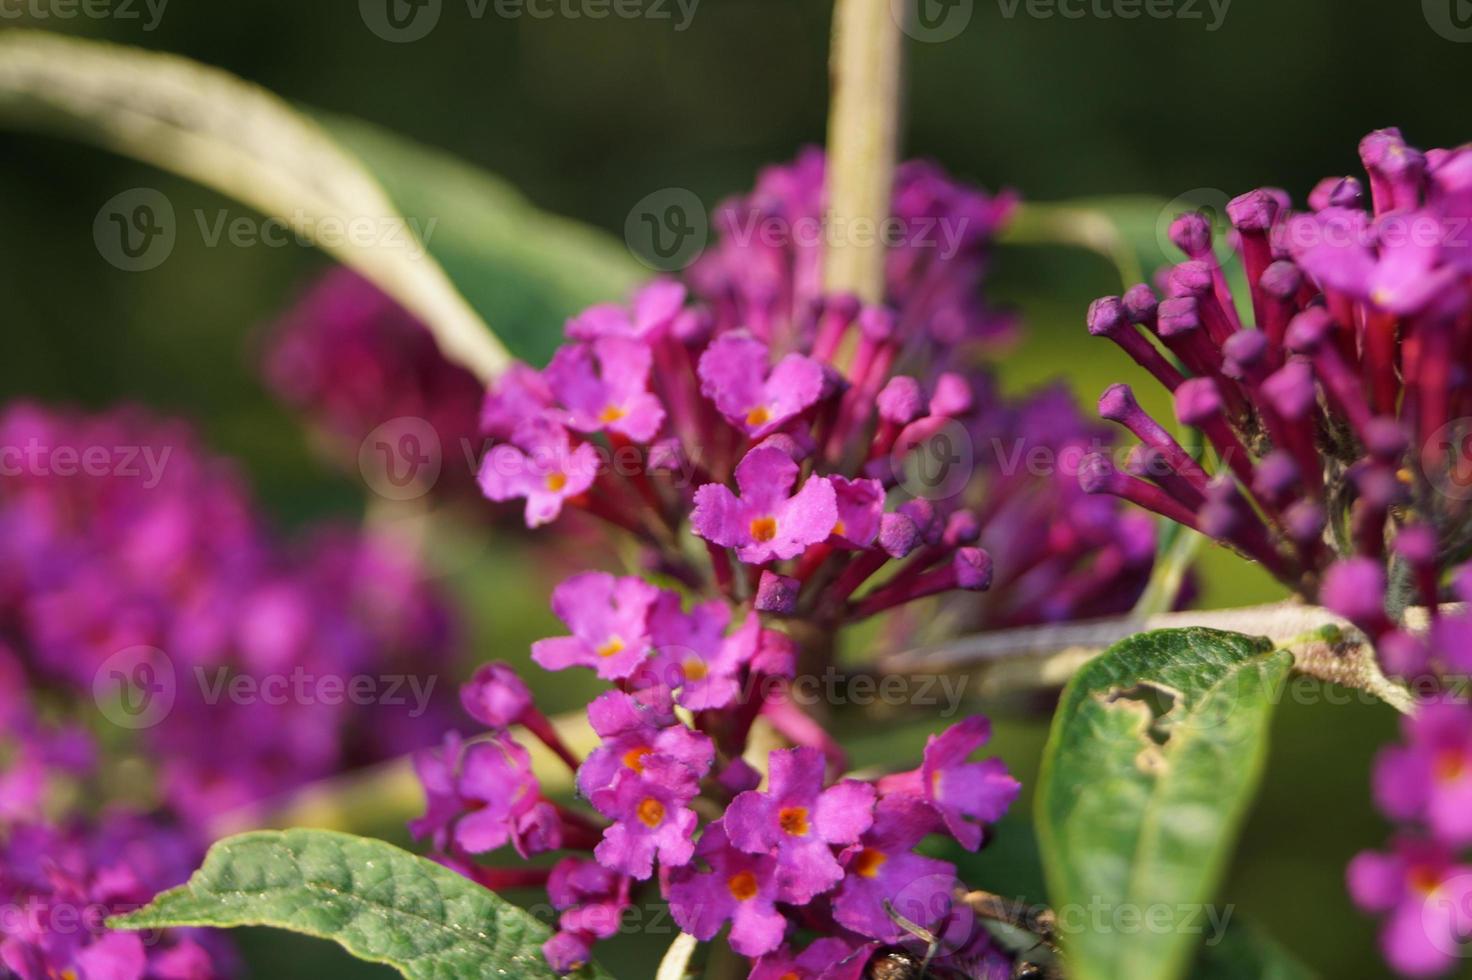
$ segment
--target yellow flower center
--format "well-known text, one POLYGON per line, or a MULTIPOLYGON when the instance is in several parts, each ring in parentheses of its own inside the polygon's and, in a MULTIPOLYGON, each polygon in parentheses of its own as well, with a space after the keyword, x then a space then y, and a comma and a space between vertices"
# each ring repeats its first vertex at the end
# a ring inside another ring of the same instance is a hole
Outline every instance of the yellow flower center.
POLYGON ((855 872, 862 877, 873 878, 877 875, 880 868, 887 860, 887 854, 871 848, 864 848, 855 859, 853 867, 855 872))
POLYGON ((601 657, 606 658, 614 656, 621 652, 625 649, 625 645, 621 638, 617 636, 612 636, 603 644, 596 648, 596 653, 601 657))
POLYGON ((750 523, 749 528, 751 537, 756 541, 762 543, 769 542, 775 538, 777 533, 777 522, 775 518, 770 516, 764 516, 753 519, 750 523))
POLYGON ((561 472, 553 472, 546 475, 544 482, 547 489, 554 493, 561 492, 567 484, 568 480, 567 476, 561 472))
POLYGON ((736 900, 744 902, 756 896, 758 887, 755 877, 750 871, 741 871, 729 878, 727 884, 729 892, 736 900))
POLYGON ((654 751, 648 747, 642 746, 630 750, 623 755, 622 762, 628 768, 636 772, 642 773, 644 769, 644 759, 654 751))
POLYGON ((665 808, 662 803, 652 798, 646 798, 637 806, 637 813, 638 819, 650 828, 657 827, 665 817, 665 808))
POLYGON ((681 670, 685 681, 698 681, 704 679, 708 674, 709 670, 705 662, 693 656, 682 663, 681 670))
POLYGON ((837 520, 834 525, 831 532, 834 535, 842 537, 846 535, 846 524, 841 520, 837 520))
POLYGON ((746 416, 746 422, 749 427, 758 427, 766 424, 771 419, 771 412, 764 406, 758 406, 751 409, 746 416))
POLYGON ((1412 888, 1418 893, 1424 895, 1429 895, 1436 891, 1441 883, 1441 878, 1434 867, 1423 865, 1412 867, 1408 874, 1408 880, 1412 888))
POLYGON ((792 836, 806 836, 810 830, 808 815, 808 809, 804 807, 785 807, 779 810, 778 822, 784 832, 792 836))
POLYGON ((627 412, 623 407, 613 404, 609 404, 603 408, 599 415, 600 422, 607 424, 618 421, 626 416, 627 412))

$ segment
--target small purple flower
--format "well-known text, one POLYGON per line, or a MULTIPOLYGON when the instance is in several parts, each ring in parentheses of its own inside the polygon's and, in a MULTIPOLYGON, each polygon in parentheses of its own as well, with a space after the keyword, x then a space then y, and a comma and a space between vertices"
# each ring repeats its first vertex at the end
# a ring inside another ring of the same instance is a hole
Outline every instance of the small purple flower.
POLYGON ((665 412, 657 397, 647 391, 653 352, 641 341, 617 337, 606 337, 587 344, 570 344, 559 349, 544 372, 549 388, 564 409, 565 422, 573 428, 585 432, 609 431, 625 436, 634 442, 645 443, 653 439, 664 420, 665 412))
POLYGON ((678 594, 665 592, 650 617, 650 630, 655 652, 643 674, 677 691, 677 702, 693 711, 723 708, 730 704, 739 693, 738 672, 756 656, 761 630, 759 616, 751 612, 731 636, 725 633, 732 612, 726 603, 718 600, 701 604, 684 613, 678 594))
POLYGON ((917 794, 933 806, 950 833, 968 850, 977 851, 983 840, 983 824, 995 822, 1001 818, 1020 791, 1020 783, 1009 775, 1003 762, 995 757, 976 763, 968 762, 969 757, 989 739, 990 727, 986 717, 973 716, 928 739, 921 768, 909 772, 883 777, 878 785, 884 795, 899 792, 917 794))
POLYGON ((606 303, 593 306, 567 321, 565 333, 568 337, 577 340, 594 340, 607 337, 628 338, 648 342, 656 341, 680 315, 686 298, 684 285, 668 280, 657 280, 639 289, 628 307, 620 303, 606 303))
POLYGON ((655 754, 643 759, 640 772, 626 771, 618 775, 604 800, 608 814, 616 819, 595 849, 595 857, 604 866, 640 880, 650 878, 656 857, 667 868, 676 868, 689 863, 694 849, 692 837, 698 822, 696 813, 686 805, 699 791, 698 780, 691 768, 675 758, 655 754))
POLYGON ((771 752, 769 789, 765 792, 747 791, 734 798, 725 816, 725 825, 733 845, 751 853, 776 853, 781 899, 803 905, 834 886, 844 875, 831 847, 854 843, 871 824, 875 790, 870 784, 846 780, 824 790, 825 759, 821 751, 811 748, 798 748, 771 752))
POLYGON ((691 523, 694 533, 719 546, 734 548, 742 562, 761 564, 771 560, 792 558, 830 536, 838 517, 835 493, 832 483, 824 477, 810 477, 796 494, 792 492, 799 474, 799 466, 785 453, 773 447, 758 447, 747 454, 736 468, 735 477, 740 497, 723 484, 707 484, 697 489, 691 523))
POLYGON ((559 972, 570 972, 589 960, 592 944, 599 939, 605 939, 617 934, 623 913, 629 904, 630 880, 592 861, 569 857, 561 860, 553 868, 547 882, 547 893, 553 907, 560 912, 558 932, 544 944, 543 951, 553 969, 559 972))
POLYGON ((493 729, 505 729, 518 722, 533 703, 531 692, 510 665, 498 661, 483 664, 460 690, 461 702, 467 714, 493 729))
POLYGON ((648 615, 659 594, 659 589, 635 577, 616 578, 608 573, 590 572, 577 575, 561 583, 553 592, 552 609, 571 630, 573 635, 539 640, 532 645, 532 658, 545 669, 555 671, 578 665, 593 668, 601 679, 614 680, 629 677, 641 666, 650 650, 648 615))
POLYGON ((841 925, 857 933, 886 942, 897 941, 906 935, 886 909, 885 902, 892 903, 899 914, 922 927, 930 928, 940 922, 950 907, 956 885, 955 868, 951 864, 912 853, 916 843, 939 828, 934 810, 917 797, 899 794, 883 797, 875 807, 873 825, 857 845, 844 851, 845 876, 833 903, 834 917, 841 925))
POLYGON ((483 458, 478 475, 479 484, 487 499, 498 502, 525 498, 525 523, 531 529, 552 521, 559 515, 566 500, 584 493, 591 487, 597 475, 599 463, 597 451, 585 442, 573 447, 570 435, 562 426, 546 418, 534 417, 523 422, 515 430, 512 442, 495 445, 483 458))
POLYGON ((588 706, 589 723, 604 742, 591 752, 576 774, 579 792, 603 814, 615 817, 621 806, 612 791, 623 774, 643 775, 650 759, 665 758, 684 765, 699 779, 709 771, 714 757, 714 747, 708 736, 691 730, 675 718, 668 690, 660 687, 642 689, 634 695, 614 690, 601 695, 588 706))
POLYGON ((482 434, 509 441, 523 422, 541 415, 553 406, 553 396, 542 373, 520 361, 511 365, 493 384, 488 390, 481 407, 479 424, 482 434))
POLYGON ((1472 845, 1472 711, 1465 704, 1450 700, 1422 701, 1416 714, 1402 720, 1403 744, 1382 749, 1374 765, 1374 796, 1382 811, 1397 821, 1423 820, 1439 841, 1458 846, 1472 845))
POLYGON ((859 548, 867 548, 876 540, 884 513, 885 495, 883 485, 875 479, 849 479, 839 476, 829 477, 835 491, 837 515, 831 534, 847 544, 859 548))
POLYGON ((771 952, 781 945, 787 926, 786 918, 774 907, 777 900, 776 859, 766 854, 748 854, 731 846, 723 822, 717 821, 706 829, 696 849, 696 856, 711 869, 702 873, 693 864, 677 869, 671 874, 668 895, 671 912, 680 928, 703 942, 712 939, 727 920, 731 922, 730 944, 735 951, 747 957, 757 957, 771 952))
POLYGON ((854 949, 850 944, 839 938, 830 936, 816 939, 805 949, 797 953, 784 946, 758 959, 748 976, 748 980, 831 980, 831 970, 850 956, 854 949))
MULTIPOLYGON (((441 748, 415 754, 414 767, 427 796, 426 815, 410 823, 410 831, 417 837, 429 836, 437 850, 481 854, 512 843, 523 846, 517 838, 522 831, 536 831, 540 839, 539 785, 531 769, 529 754, 519 743, 501 734, 466 746, 456 733, 450 732, 441 748)), ((546 840, 554 848, 559 843, 546 840)))
POLYGON ((1405 976, 1428 977, 1445 973, 1458 963, 1459 946, 1472 931, 1472 866, 1454 864, 1452 854, 1440 845, 1412 838, 1398 838, 1391 853, 1362 852, 1351 861, 1347 873, 1348 890, 1355 903, 1366 912, 1387 916, 1380 935, 1381 949, 1390 965, 1405 976))
POLYGON ((745 334, 732 332, 717 337, 701 356, 698 369, 702 391, 730 421, 752 439, 759 439, 777 430, 819 400, 825 385, 823 367, 803 354, 789 353, 770 369, 768 345, 745 334))

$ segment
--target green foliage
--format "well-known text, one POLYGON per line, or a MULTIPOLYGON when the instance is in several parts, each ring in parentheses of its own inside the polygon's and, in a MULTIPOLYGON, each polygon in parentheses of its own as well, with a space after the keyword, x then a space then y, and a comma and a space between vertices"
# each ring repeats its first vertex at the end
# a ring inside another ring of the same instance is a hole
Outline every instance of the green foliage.
MULTIPOLYGON (((330 831, 292 830, 251 832, 222 840, 210 849, 201 868, 185 884, 158 895, 145 909, 109 921, 114 928, 151 929, 187 926, 229 927, 265 925, 332 940, 360 959, 388 964, 412 980, 473 977, 553 978, 538 948, 548 937, 549 929, 529 914, 443 866, 380 841, 330 831)), ((609 976, 594 968, 591 977, 609 976)))
POLYGON ((1212 897, 1264 764, 1272 703, 1291 667, 1292 656, 1260 639, 1196 627, 1137 634, 1087 664, 1068 684, 1055 717, 1039 780, 1036 819, 1049 888, 1069 955, 1070 976, 1083 980, 1121 977, 1142 980, 1180 976, 1206 923, 1204 906, 1212 897))

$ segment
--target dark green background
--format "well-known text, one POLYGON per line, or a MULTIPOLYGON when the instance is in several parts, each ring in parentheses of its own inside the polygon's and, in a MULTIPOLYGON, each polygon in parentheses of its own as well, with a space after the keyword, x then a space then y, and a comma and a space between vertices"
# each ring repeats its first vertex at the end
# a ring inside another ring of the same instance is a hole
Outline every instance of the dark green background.
MULTIPOLYGON (((811 0, 702 0, 684 33, 667 20, 525 19, 471 18, 464 0, 447 0, 437 29, 419 43, 389 44, 368 32, 354 2, 171 0, 154 32, 135 21, 48 20, 35 25, 176 52, 234 71, 303 104, 360 117, 458 154, 507 178, 540 205, 620 234, 629 207, 655 188, 687 186, 709 203, 749 185, 756 168, 823 138, 829 5, 811 0)), ((1005 17, 997 0, 978 0, 967 29, 944 44, 911 43, 908 152, 934 156, 955 173, 990 187, 1014 186, 1036 200, 1133 191, 1168 198, 1198 187, 1236 193, 1264 182, 1302 196, 1319 176, 1355 169, 1355 141, 1372 127, 1399 124, 1419 146, 1456 144, 1472 135, 1462 116, 1472 48, 1437 36, 1416 0, 1235 0, 1215 33, 1201 21, 1005 17)), ((92 246, 91 221, 104 200, 131 186, 159 187, 180 211, 240 207, 145 167, 57 139, 5 133, 0 135, 0 287, 5 303, 0 395, 104 406, 126 398, 197 418, 215 448, 242 458, 265 503, 283 524, 359 508, 361 491, 314 460, 297 425, 264 396, 251 369, 250 337, 324 261, 304 248, 205 246, 191 223, 181 223, 176 250, 158 270, 135 275, 113 269, 92 246)), ((1395 725, 1387 709, 1286 704, 1280 712, 1268 785, 1247 829, 1223 899, 1259 920, 1329 978, 1378 975, 1371 926, 1342 897, 1342 866, 1358 848, 1379 845, 1386 829, 1368 806, 1368 763, 1395 725)), ((1011 249, 1000 258, 994 290, 1028 312, 1030 339, 1001 368, 1014 387, 1061 375, 1090 400, 1110 380, 1131 374, 1121 356, 1082 334, 1081 314, 1091 296, 1118 288, 1110 268, 1095 258, 1054 250, 1011 249)), ((542 581, 519 585, 516 552, 501 549, 457 578, 474 602, 483 650, 515 659, 547 623, 525 613, 543 607, 542 581)), ((1205 600, 1215 605, 1273 598, 1275 587, 1227 555, 1208 559, 1205 600)), ((998 748, 1025 778, 1033 772, 1044 732, 1043 719, 1002 724, 998 748)), ((276 942, 253 945, 260 975, 307 975, 316 945, 276 942)), ((566 706, 577 694, 548 692, 566 706)))

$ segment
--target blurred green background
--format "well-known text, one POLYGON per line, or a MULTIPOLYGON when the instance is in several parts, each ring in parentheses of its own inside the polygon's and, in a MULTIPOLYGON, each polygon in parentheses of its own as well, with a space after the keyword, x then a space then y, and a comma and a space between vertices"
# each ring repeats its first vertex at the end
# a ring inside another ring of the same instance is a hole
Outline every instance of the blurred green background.
MULTIPOLYGON (((813 0, 700 0, 686 28, 672 3, 669 18, 497 17, 495 7, 445 0, 437 28, 416 43, 387 43, 368 29, 357 4, 264 0, 232 4, 171 0, 157 20, 138 2, 138 18, 5 20, 179 53, 230 70, 310 107, 354 116, 451 152, 506 178, 541 207, 620 235, 631 206, 658 188, 687 187, 708 204, 750 185, 755 170, 823 137, 830 4, 813 0)), ((955 174, 993 188, 1011 185, 1036 201, 1131 192, 1170 198, 1192 189, 1217 188, 1229 195, 1268 182, 1303 196, 1319 176, 1356 169, 1355 142, 1371 128, 1398 124, 1417 146, 1452 145, 1469 137, 1455 95, 1465 92, 1472 47, 1439 35, 1425 6, 1411 0, 1233 0, 1220 24, 1204 0, 1191 4, 1199 19, 1036 18, 1007 0, 976 0, 964 30, 944 43, 911 42, 907 152, 935 157, 955 174)), ((105 200, 130 187, 158 187, 180 211, 249 213, 221 197, 138 164, 55 138, 3 132, 0 136, 0 287, 6 300, 6 355, 0 359, 0 395, 98 406, 131 399, 196 419, 215 449, 240 458, 269 510, 284 524, 360 510, 362 490, 315 459, 298 424, 265 396, 254 371, 252 337, 327 260, 304 247, 210 245, 185 221, 170 259, 149 273, 124 273, 103 260, 92 243, 92 221, 105 200)), ((1260 922, 1326 977, 1379 976, 1372 926, 1343 897, 1342 866, 1357 849, 1380 844, 1386 828, 1368 806, 1368 763, 1395 728, 1389 709, 1286 703, 1279 713, 1271 769, 1220 900, 1260 922)), ((1093 256, 1059 249, 1009 248, 999 257, 993 291, 1025 310, 1029 335, 1000 367, 1013 388, 1061 376, 1090 402, 1109 381, 1135 376, 1121 354, 1082 332, 1081 315, 1091 297, 1120 288, 1111 267, 1093 256)), ((460 565, 453 582, 469 600, 477 625, 476 655, 518 658, 546 627, 546 575, 524 575, 517 551, 505 546, 460 565)), ((275 939, 249 944, 256 974, 292 976, 321 968, 344 976, 345 961, 320 943, 275 939)), ((1227 554, 1206 557, 1204 602, 1218 606, 1274 598, 1277 588, 1227 554)), ((999 724, 998 750, 1025 780, 1034 772, 1047 721, 1041 717, 999 724)), ((923 741, 923 728, 881 750, 903 759, 923 741)), ((552 708, 577 703, 582 689, 554 689, 552 708)), ((617 960, 632 978, 653 975, 639 960, 617 960)), ((557 331, 558 322, 515 325, 519 331, 557 331)))

